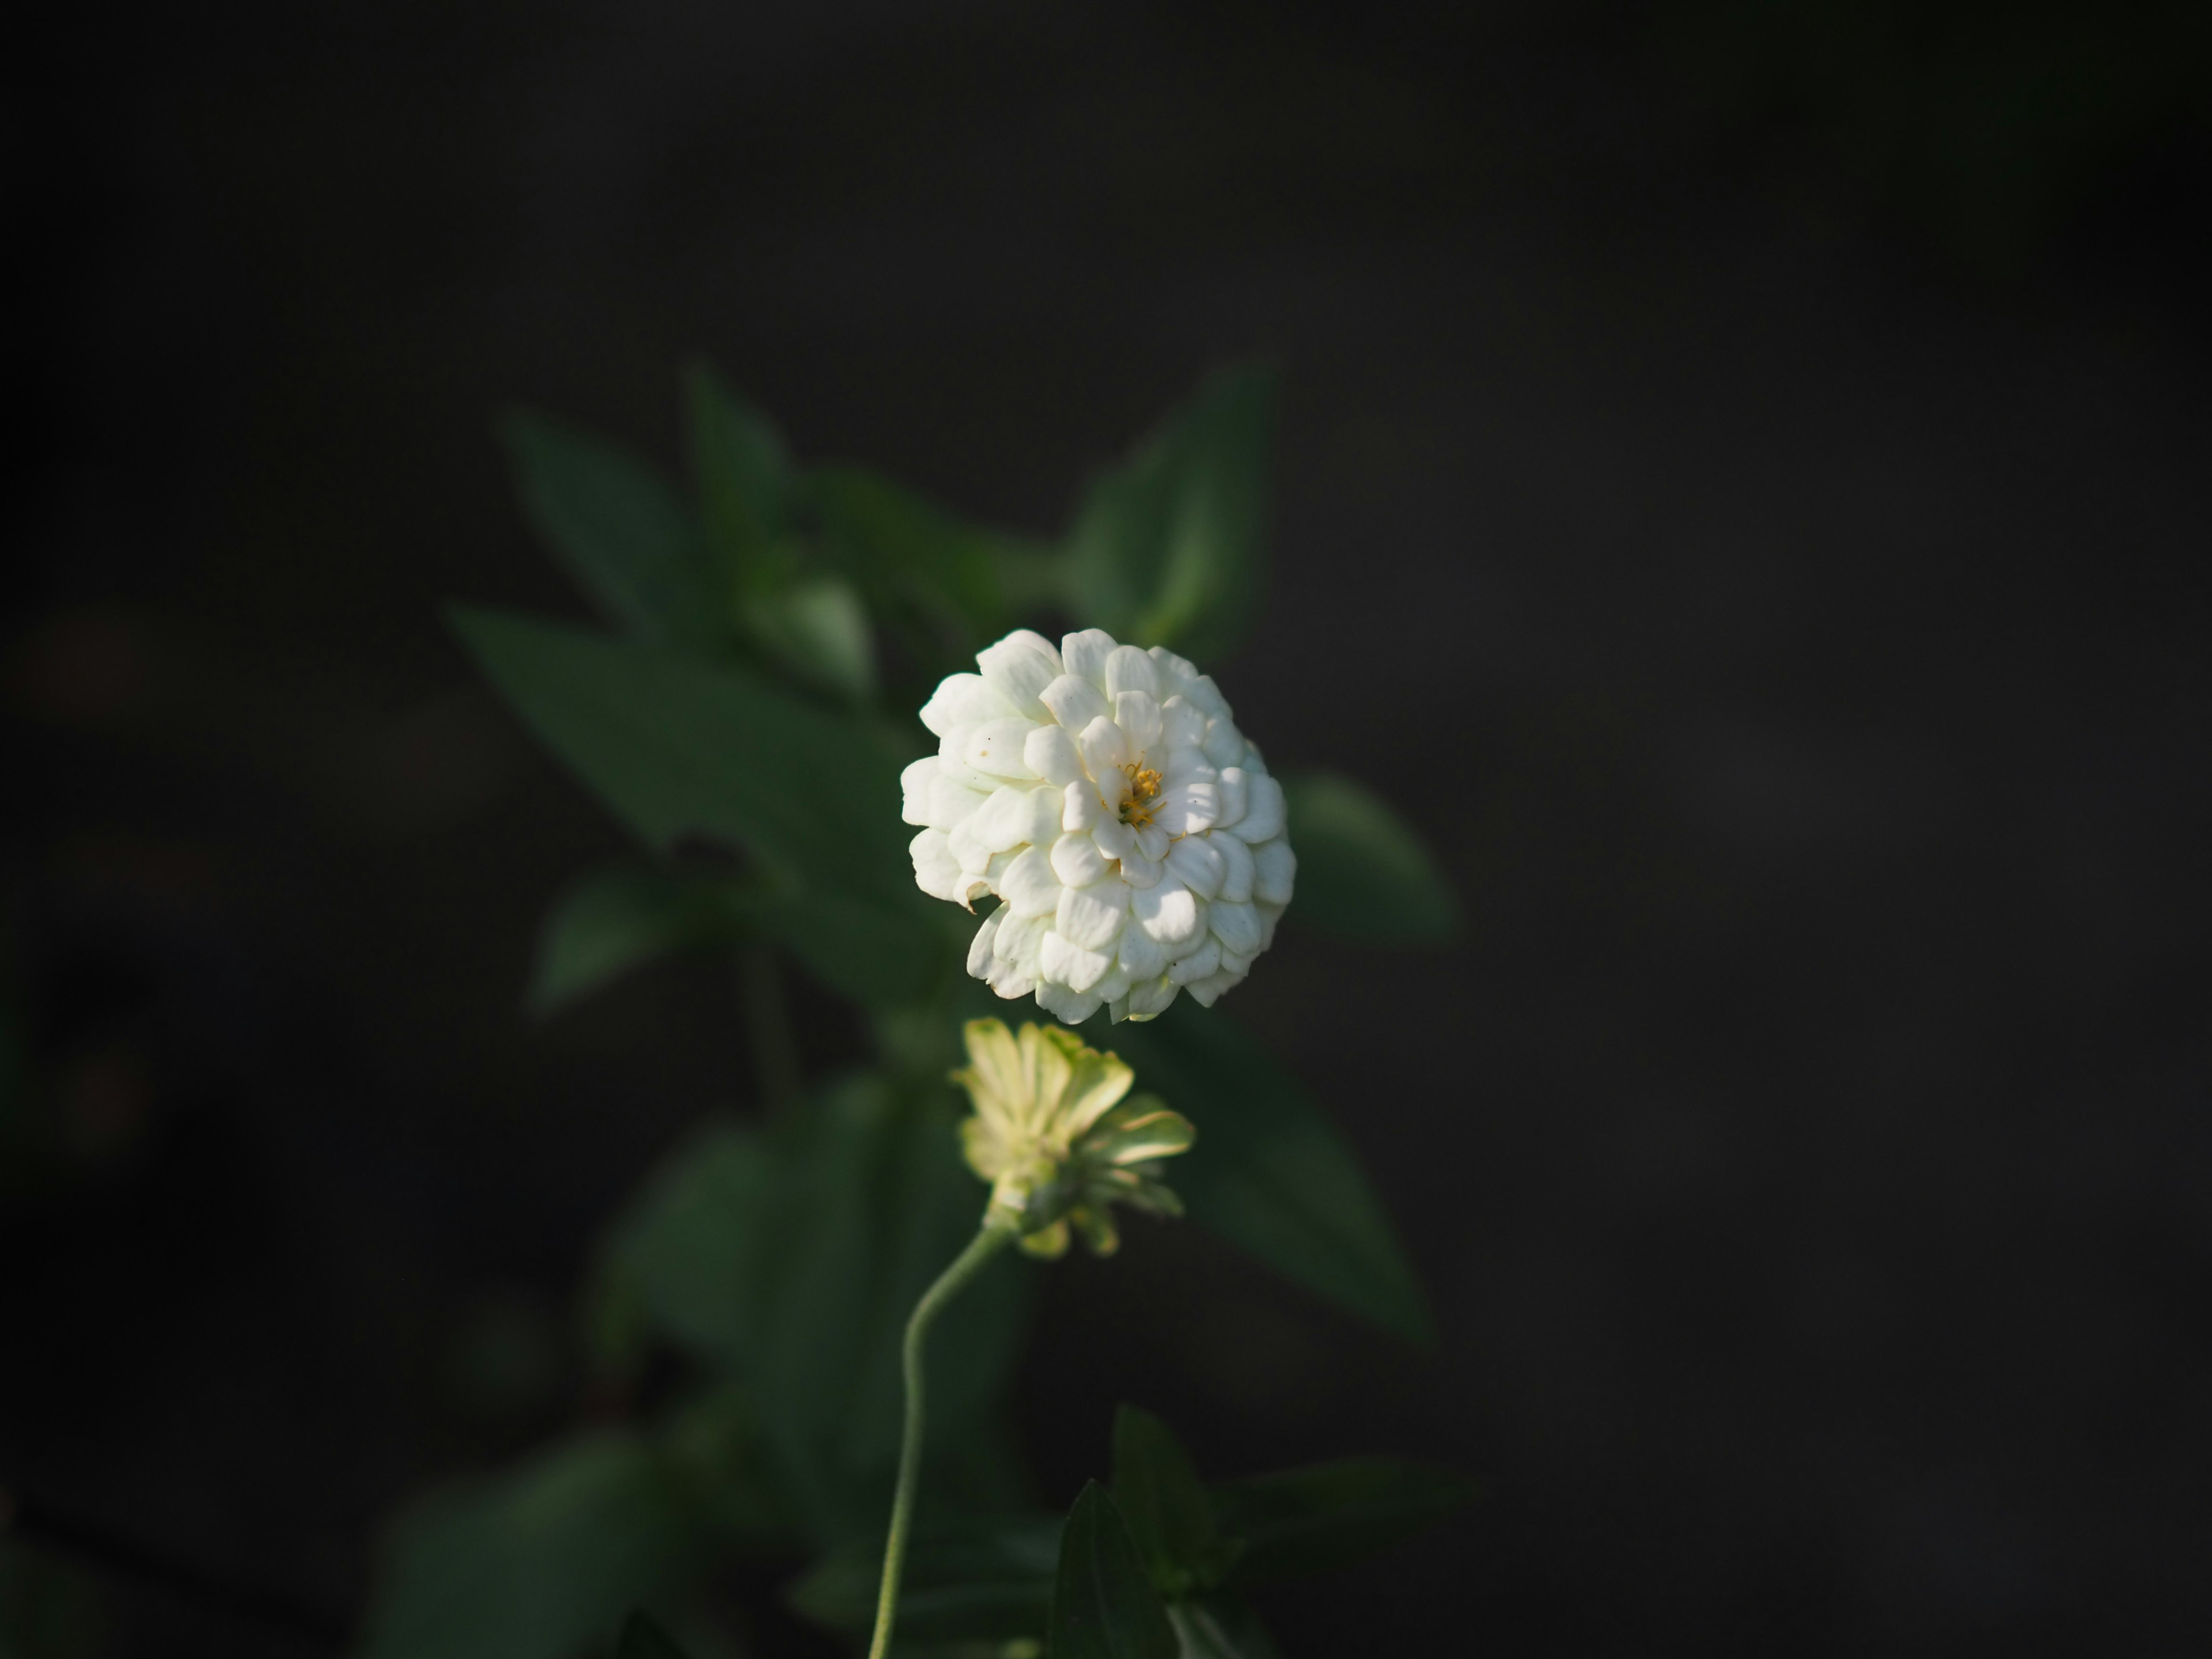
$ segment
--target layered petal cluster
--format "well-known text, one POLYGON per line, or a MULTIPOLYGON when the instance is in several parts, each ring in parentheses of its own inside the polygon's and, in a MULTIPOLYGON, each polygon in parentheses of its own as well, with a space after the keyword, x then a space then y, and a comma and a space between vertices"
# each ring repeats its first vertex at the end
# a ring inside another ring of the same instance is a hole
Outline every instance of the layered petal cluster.
POLYGON ((1024 1024, 1017 1036, 997 1018, 968 1022, 964 1034, 970 1065, 951 1075, 969 1094, 976 1110, 961 1126, 963 1151, 970 1167, 993 1186, 987 1224, 995 1221, 1018 1232, 1024 1249, 1043 1257, 1062 1255, 1073 1231, 1097 1255, 1111 1254, 1120 1242, 1110 1206, 1119 1201, 1156 1214, 1180 1215, 1181 1201, 1158 1178, 1158 1160, 1188 1150, 1195 1137, 1189 1122, 1151 1096, 1129 1097, 1134 1073, 1118 1056, 1091 1048, 1066 1029, 1024 1024))
POLYGON ((922 890, 972 909, 976 896, 992 893, 1004 902, 982 923, 968 955, 968 971, 1009 1000, 1034 993, 1042 1007, 1072 1025, 1107 1006, 1114 1020, 1157 1017, 1185 989, 1206 1006, 1244 977, 1291 896, 1297 862, 1286 837, 1284 792, 1242 734, 1215 683, 1176 653, 1119 644, 1102 629, 1068 634, 1057 647, 1031 630, 1017 631, 978 654, 979 673, 948 676, 920 712, 939 750, 908 767, 902 777, 905 821, 921 827, 909 848, 922 890))

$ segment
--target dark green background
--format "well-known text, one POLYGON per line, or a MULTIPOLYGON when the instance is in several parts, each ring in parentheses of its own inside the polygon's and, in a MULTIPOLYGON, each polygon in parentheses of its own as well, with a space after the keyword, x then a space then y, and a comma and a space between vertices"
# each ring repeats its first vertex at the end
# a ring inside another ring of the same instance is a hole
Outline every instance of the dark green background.
MULTIPOLYGON (((661 1152, 749 1088, 727 969, 672 965, 541 1028, 520 1006, 543 905, 620 832, 530 746, 439 625, 447 599, 580 614, 513 508, 493 417, 520 398, 677 459, 678 359, 702 351, 781 420, 804 457, 861 459, 985 520, 1049 532, 1085 479, 1216 365, 1265 352, 1285 367, 1273 583, 1241 655, 1212 665, 1272 762, 1341 765, 1389 793, 1437 848, 1467 904, 1467 942, 1427 958, 1327 947, 1292 927, 1231 1005, 1334 1109, 1396 1212, 1445 1330, 1435 1356, 1397 1350, 1187 1229, 1137 1227, 1121 1261, 1054 1269, 1020 1412, 1050 1498, 1105 1473, 1114 1401, 1159 1410, 1215 1475, 1362 1449, 1422 1455, 1478 1474, 1486 1495, 1451 1528, 1352 1575, 1264 1599, 1291 1655, 1397 1651, 1943 1654, 2187 1650, 2212 1625, 2202 1563, 2212 1177, 2201 867, 2206 839, 2207 37, 2191 9, 1682 4, 1333 15, 1315 8, 431 7, 50 18, 11 52, 9 400, 5 853, 11 977, 32 1064, 0 1155, 0 1486, 315 1626, 355 1617, 377 1517, 430 1480, 493 1464, 585 1410, 567 1307, 594 1232, 661 1152)), ((93 1586, 94 1651, 131 1656, 318 1652, 246 1613, 110 1577, 93 1586)), ((801 995, 809 1059, 854 1051, 836 1006, 801 995)))

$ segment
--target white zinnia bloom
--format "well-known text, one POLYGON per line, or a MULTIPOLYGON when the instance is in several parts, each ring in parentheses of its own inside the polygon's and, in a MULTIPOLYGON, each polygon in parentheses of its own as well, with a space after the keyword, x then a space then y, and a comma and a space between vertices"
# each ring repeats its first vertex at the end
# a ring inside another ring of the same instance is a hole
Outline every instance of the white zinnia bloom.
POLYGON ((1004 901, 983 922, 968 954, 968 970, 1008 1000, 1029 994, 1063 1023, 1076 1024, 1105 1005, 1115 1021, 1157 1017, 1186 988, 1205 1006, 1243 979, 1291 898, 1297 862, 1286 839, 1284 792, 1237 728, 1218 688, 1185 659, 1158 647, 1146 652, 1093 629, 1067 635, 1057 648, 1037 633, 1019 629, 978 654, 981 673, 948 676, 920 712, 922 722, 940 738, 939 752, 908 765, 902 776, 905 821, 922 827, 909 847, 920 887, 969 908, 987 891, 1004 901))

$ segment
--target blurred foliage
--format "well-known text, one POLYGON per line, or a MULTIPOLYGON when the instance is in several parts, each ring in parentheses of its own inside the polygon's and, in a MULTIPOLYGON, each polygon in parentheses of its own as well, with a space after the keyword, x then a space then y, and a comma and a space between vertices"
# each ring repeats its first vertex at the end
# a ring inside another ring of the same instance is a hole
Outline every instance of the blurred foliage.
MULTIPOLYGON (((583 1310, 602 1398, 646 1406, 548 1445, 519 1467, 424 1499, 394 1524, 367 1644, 373 1659, 560 1659, 603 1646, 629 1609, 688 1609, 716 1559, 815 1560, 793 1605, 832 1629, 866 1622, 899 1444, 901 1334, 915 1299, 973 1234, 986 1195, 959 1159, 948 1069, 960 1018, 999 1007, 961 969, 973 919, 915 887, 898 811, 900 769, 931 741, 913 715, 923 688, 1026 618, 1071 615, 1133 640, 1213 655, 1242 636, 1261 593, 1273 374, 1227 372, 1085 489, 1065 536, 1042 543, 974 526, 861 468, 800 465, 767 417, 702 365, 686 374, 690 490, 614 446, 537 414, 511 414, 503 428, 525 514, 612 632, 472 607, 452 611, 454 632, 528 727, 636 838, 640 854, 582 877, 556 899, 542 930, 529 1006, 549 1015, 672 951, 779 952, 866 1014, 880 1058, 745 1121, 710 1121, 666 1161, 609 1233, 591 1273, 583 1310)), ((948 1310, 932 1344, 927 1474, 900 1653, 1183 1652, 1256 1655, 1272 1651, 1221 1576, 1240 1545, 1163 1428, 1132 1418, 1113 1492, 1091 1492, 1067 1522, 1035 1516, 1002 1413, 1036 1270, 1002 1258, 948 1310)), ((1203 1126, 1182 1188, 1193 1217, 1293 1279, 1407 1340, 1428 1339, 1427 1307, 1385 1212, 1320 1104, 1232 1022, 1184 1001, 1160 1020, 1108 1036, 1146 1082, 1203 1126)), ((1331 774, 1293 778, 1293 828, 1314 924, 1378 945, 1435 941, 1454 928, 1453 898, 1414 835, 1371 791, 1331 774)), ((671 1643, 649 1620, 628 1626, 622 1651, 665 1659, 671 1643)))

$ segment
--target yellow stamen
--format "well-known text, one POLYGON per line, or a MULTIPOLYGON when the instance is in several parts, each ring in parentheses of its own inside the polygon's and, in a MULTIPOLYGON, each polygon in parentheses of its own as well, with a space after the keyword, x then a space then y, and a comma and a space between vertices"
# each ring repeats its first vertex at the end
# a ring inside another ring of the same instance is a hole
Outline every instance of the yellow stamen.
POLYGON ((1161 792, 1162 780, 1159 771, 1131 763, 1121 768, 1129 782, 1130 794, 1120 809, 1121 822, 1133 828, 1147 827, 1152 822, 1154 805, 1161 792))

